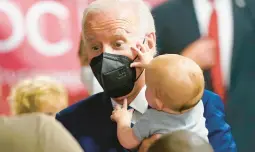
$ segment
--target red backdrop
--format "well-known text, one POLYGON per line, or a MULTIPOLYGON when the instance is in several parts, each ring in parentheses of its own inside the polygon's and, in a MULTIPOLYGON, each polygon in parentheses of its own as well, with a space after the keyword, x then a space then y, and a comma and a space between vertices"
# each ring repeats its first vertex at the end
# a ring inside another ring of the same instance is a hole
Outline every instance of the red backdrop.
MULTIPOLYGON (((0 114, 9 114, 9 105, 6 99, 9 93, 11 86, 21 79, 36 75, 45 75, 50 76, 60 81, 65 84, 69 91, 70 100, 70 104, 89 95, 80 81, 80 68, 77 56, 77 53, 79 41, 79 34, 81 30, 81 23, 82 13, 84 9, 92 0, 12 0, 4 1, 0 0, 0 84, 2 87, 2 100, 0 96, 0 114)), ((148 4, 154 7, 166 0, 147 0, 148 4)))

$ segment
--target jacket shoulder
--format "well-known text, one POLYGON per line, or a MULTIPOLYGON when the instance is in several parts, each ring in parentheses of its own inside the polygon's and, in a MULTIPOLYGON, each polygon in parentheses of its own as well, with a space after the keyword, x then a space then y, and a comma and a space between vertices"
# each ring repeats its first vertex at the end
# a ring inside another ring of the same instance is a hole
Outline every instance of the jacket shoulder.
POLYGON ((64 109, 58 113, 57 112, 56 119, 63 123, 63 121, 68 120, 78 119, 76 118, 79 116, 84 116, 88 113, 92 112, 95 106, 96 107, 101 103, 102 103, 104 99, 103 100, 104 93, 102 92, 91 96, 87 98, 77 102, 70 106, 65 109, 64 109))

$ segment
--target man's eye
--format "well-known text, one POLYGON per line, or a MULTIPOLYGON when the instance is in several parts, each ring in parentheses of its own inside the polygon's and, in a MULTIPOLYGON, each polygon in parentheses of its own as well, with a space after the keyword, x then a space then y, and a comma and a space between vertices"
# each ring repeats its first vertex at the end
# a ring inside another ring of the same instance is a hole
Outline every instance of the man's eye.
POLYGON ((93 51, 97 51, 101 49, 100 48, 99 46, 93 46, 92 49, 93 51))
POLYGON ((123 47, 124 43, 123 41, 118 41, 113 44, 115 46, 113 47, 119 48, 123 47))
POLYGON ((120 43, 115 43, 116 48, 117 47, 121 47, 123 45, 120 43))

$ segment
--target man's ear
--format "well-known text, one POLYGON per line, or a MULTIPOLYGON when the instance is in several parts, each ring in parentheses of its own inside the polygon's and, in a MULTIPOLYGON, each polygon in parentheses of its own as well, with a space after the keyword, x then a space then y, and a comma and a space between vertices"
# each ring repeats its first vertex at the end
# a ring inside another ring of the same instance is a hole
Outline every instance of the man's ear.
POLYGON ((86 47, 85 46, 84 41, 81 37, 80 41, 78 54, 79 58, 79 59, 81 66, 89 66, 88 55, 86 51, 86 47))
POLYGON ((145 43, 147 43, 149 48, 150 49, 151 49, 155 50, 156 44, 156 37, 155 32, 153 32, 151 33, 146 35, 146 39, 145 43))

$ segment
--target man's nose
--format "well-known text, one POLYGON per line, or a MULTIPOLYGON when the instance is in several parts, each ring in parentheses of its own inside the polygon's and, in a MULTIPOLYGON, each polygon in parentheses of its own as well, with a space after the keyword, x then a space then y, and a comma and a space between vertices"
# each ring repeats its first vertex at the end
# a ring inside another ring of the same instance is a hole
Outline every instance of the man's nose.
POLYGON ((107 45, 103 46, 102 52, 107 53, 113 53, 113 50, 111 46, 107 45))

